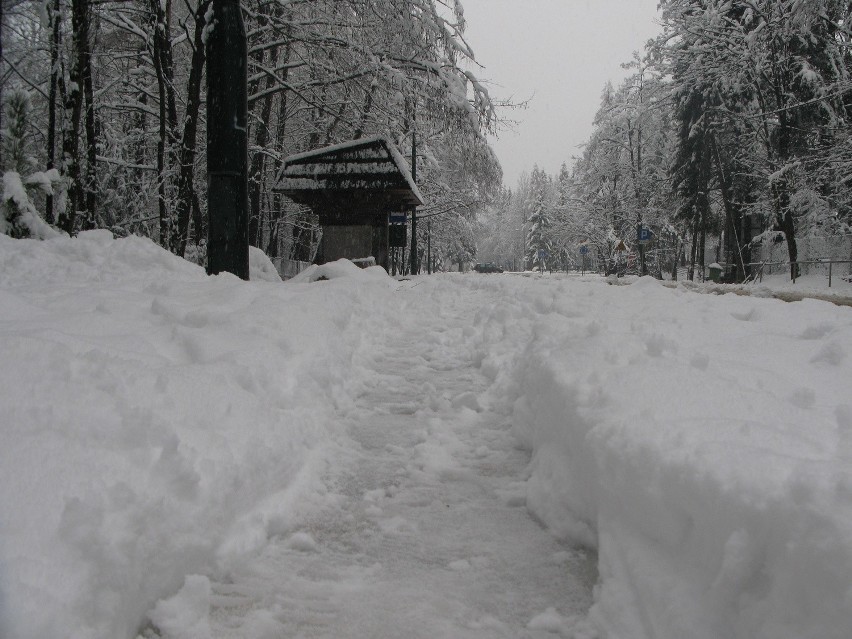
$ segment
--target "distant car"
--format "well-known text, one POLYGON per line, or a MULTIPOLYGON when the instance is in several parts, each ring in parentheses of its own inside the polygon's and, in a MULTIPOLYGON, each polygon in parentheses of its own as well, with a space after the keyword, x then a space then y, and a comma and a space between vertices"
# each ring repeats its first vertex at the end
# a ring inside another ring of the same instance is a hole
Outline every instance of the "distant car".
POLYGON ((503 269, 496 265, 492 263, 479 263, 474 266, 473 270, 479 273, 502 273, 503 269))

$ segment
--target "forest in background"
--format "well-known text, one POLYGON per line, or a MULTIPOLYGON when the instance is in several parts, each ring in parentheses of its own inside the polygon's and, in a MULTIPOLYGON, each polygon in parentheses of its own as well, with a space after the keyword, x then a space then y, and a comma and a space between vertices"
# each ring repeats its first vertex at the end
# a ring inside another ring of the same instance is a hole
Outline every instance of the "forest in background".
POLYGON ((511 190, 503 190, 484 218, 479 258, 519 269, 569 269, 581 267, 581 246, 590 266, 608 272, 624 267, 627 256, 636 253, 637 228, 642 224, 655 234, 644 263, 648 274, 704 278, 704 266, 719 261, 727 281, 742 281, 757 274, 771 247, 784 246, 792 277, 799 273, 800 245, 809 240, 816 247, 809 257, 852 259, 849 242, 852 222, 852 80, 852 4, 835 0, 662 0, 659 5, 662 32, 625 66, 631 73, 618 87, 605 86, 591 136, 571 166, 564 164, 558 175, 550 175, 536 166, 511 190))
MULTIPOLYGON (((4 197, 0 231, 16 237, 47 237, 57 229, 70 233, 103 227, 118 235, 145 235, 177 254, 203 262, 206 233, 205 86, 206 31, 215 20, 210 0, 2 0, 2 38, 0 42, 2 103, 4 197)), ((497 128, 499 107, 472 71, 477 65, 464 36, 464 12, 456 0, 242 0, 249 52, 249 142, 250 242, 273 257, 309 261, 320 233, 314 217, 271 190, 284 157, 310 149, 376 134, 388 136, 407 157, 416 134, 418 183, 427 200, 421 216, 440 216, 440 224, 429 225, 435 265, 470 261, 476 252, 476 214, 498 194, 503 174, 485 138, 497 128)))

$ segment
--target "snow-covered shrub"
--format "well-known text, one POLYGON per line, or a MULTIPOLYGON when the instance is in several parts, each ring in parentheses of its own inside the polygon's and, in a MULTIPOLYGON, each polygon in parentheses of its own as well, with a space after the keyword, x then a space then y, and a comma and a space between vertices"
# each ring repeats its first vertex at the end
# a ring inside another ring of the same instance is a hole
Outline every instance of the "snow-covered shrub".
POLYGON ((6 169, 25 174, 35 164, 35 160, 27 154, 27 148, 26 131, 31 107, 29 94, 25 91, 19 89, 11 91, 7 99, 6 112, 7 128, 2 131, 2 146, 6 169))
POLYGON ((810 188, 804 188, 793 193, 790 199, 790 207, 796 217, 798 228, 802 229, 804 235, 819 233, 832 232, 837 230, 841 222, 836 210, 833 210, 828 200, 814 189, 810 188))
POLYGON ((207 243, 206 239, 202 239, 198 244, 188 243, 186 249, 184 259, 200 266, 206 267, 207 261, 207 243))
POLYGON ((15 90, 9 95, 7 103, 7 128, 2 131, 3 156, 6 162, 3 174, 3 192, 0 204, 0 232, 15 238, 32 238, 45 239, 56 236, 58 232, 41 219, 31 197, 31 192, 39 189, 48 194, 53 194, 55 189, 61 182, 61 178, 56 168, 45 172, 34 172, 24 179, 20 176, 29 172, 36 162, 28 155, 26 134, 28 117, 30 109, 30 98, 25 90, 15 90))

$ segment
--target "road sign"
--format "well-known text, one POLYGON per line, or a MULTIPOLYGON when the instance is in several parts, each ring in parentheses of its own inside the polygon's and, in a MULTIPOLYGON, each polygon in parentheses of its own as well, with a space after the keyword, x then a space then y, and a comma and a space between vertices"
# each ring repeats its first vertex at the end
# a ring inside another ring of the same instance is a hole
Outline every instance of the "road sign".
POLYGON ((543 259, 549 257, 549 253, 545 250, 542 249, 538 251, 538 255, 539 259, 543 259))
POLYGON ((407 213, 391 213, 389 217, 389 222, 392 224, 406 224, 407 220, 407 213))
POLYGON ((405 247, 407 242, 407 226, 399 224, 389 226, 389 247, 396 248, 405 247))
POLYGON ((581 255, 586 255, 589 251, 589 250, 588 246, 584 245, 581 245, 579 251, 581 255))
POLYGON ((648 227, 640 226, 637 231, 637 241, 641 244, 646 244, 651 242, 653 238, 653 232, 648 227))

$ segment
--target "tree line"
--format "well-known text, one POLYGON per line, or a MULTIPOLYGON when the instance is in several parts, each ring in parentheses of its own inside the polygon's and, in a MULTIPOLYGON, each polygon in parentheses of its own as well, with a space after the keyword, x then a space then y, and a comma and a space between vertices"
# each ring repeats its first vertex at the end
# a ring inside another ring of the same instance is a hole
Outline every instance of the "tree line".
POLYGON ((634 246, 639 224, 655 231, 654 251, 645 268, 656 275, 686 265, 688 278, 710 261, 723 263, 729 281, 742 281, 755 273, 754 250, 766 243, 785 242, 792 275, 797 275, 798 241, 801 237, 849 234, 852 221, 852 80, 852 4, 835 0, 662 0, 659 5, 662 32, 625 66, 631 73, 618 87, 605 86, 591 136, 569 170, 567 165, 554 177, 535 167, 514 190, 505 192, 486 220, 485 250, 495 258, 513 259, 528 268, 570 268, 580 261, 579 246, 583 244, 604 268, 613 264, 622 240, 634 246), (710 237, 712 254, 704 255, 710 237))
MULTIPOLYGON (((3 142, 0 159, 4 174, 2 232, 17 236, 44 236, 53 228, 72 235, 85 229, 106 228, 118 235, 145 234, 178 255, 202 257, 206 234, 205 139, 205 46, 208 30, 216 27, 212 0, 1 0, 2 36, 0 40, 3 142)), ((473 72, 475 57, 464 36, 465 24, 461 3, 438 0, 242 0, 249 52, 249 147, 250 243, 273 255, 308 260, 319 235, 313 216, 270 190, 285 156, 373 134, 385 134, 405 152, 416 135, 419 186, 429 202, 422 214, 442 214, 442 229, 431 242, 440 259, 457 261, 460 254, 473 254, 474 216, 499 187, 502 173, 485 137, 497 127, 499 106, 473 72)))

